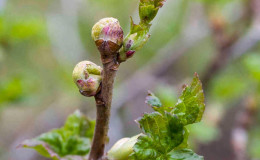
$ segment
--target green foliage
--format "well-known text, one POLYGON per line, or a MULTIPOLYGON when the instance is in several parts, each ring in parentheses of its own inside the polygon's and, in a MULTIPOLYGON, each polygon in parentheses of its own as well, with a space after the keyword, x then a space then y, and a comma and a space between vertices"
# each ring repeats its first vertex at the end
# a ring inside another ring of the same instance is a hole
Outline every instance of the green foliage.
POLYGON ((85 160, 88 153, 90 149, 91 141, 93 135, 95 122, 90 120, 78 111, 75 112, 75 113, 69 116, 63 128, 53 130, 47 133, 45 133, 34 139, 24 141, 21 145, 22 147, 35 149, 41 155, 54 160, 73 160, 71 159, 85 160))
POLYGON ((18 100, 19 99, 23 96, 22 85, 21 79, 16 77, 11 79, 10 79, 7 81, 1 81, 0 86, 0 104, 5 102, 14 101, 18 100))
POLYGON ((0 82, 0 107, 4 107, 6 104, 11 103, 15 103, 20 102, 27 98, 31 93, 35 93, 35 90, 34 92, 37 83, 31 83, 31 80, 33 79, 26 79, 26 77, 18 74, 17 75, 7 76, 2 78, 0 82))
POLYGON ((215 77, 211 83, 210 93, 212 98, 220 103, 221 102, 229 102, 237 98, 238 98, 245 93, 246 90, 250 89, 249 86, 249 80, 245 78, 244 79, 245 75, 241 74, 241 72, 237 69, 241 66, 240 65, 238 66, 232 66, 215 77))
POLYGON ((7 16, 2 14, 1 16, 0 14, 0 34, 1 38, 0 39, 1 41, 5 41, 5 43, 14 43, 27 41, 31 43, 34 43, 40 41, 45 40, 46 36, 45 33, 47 29, 46 30, 46 25, 44 21, 40 18, 24 17, 15 18, 11 16, 7 16))
POLYGON ((202 89, 202 85, 199 79, 197 74, 195 74, 195 76, 192 82, 190 87, 185 86, 185 87, 180 98, 179 98, 177 103, 174 108, 171 112, 178 116, 183 122, 185 125, 194 123, 202 121, 201 120, 202 116, 205 109, 204 98, 204 94, 202 89))
POLYGON ((244 64, 251 76, 253 78, 257 81, 260 82, 260 62, 259 64, 260 60, 260 54, 258 53, 254 53, 249 55, 244 59, 244 64))
POLYGON ((150 93, 149 94, 146 101, 148 105, 152 106, 156 112, 150 113, 146 113, 142 118, 138 120, 141 128, 145 134, 140 136, 137 142, 134 147, 134 152, 129 156, 133 159, 138 160, 154 159, 159 160, 176 160, 180 159, 185 160, 191 159, 198 160, 203 159, 203 157, 197 155, 190 150, 186 149, 188 145, 187 143, 189 132, 185 126, 189 124, 195 123, 201 121, 202 116, 205 109, 204 96, 201 83, 197 74, 196 74, 190 86, 186 86, 183 91, 182 94, 177 103, 173 108, 169 107, 162 107, 157 97, 150 93))

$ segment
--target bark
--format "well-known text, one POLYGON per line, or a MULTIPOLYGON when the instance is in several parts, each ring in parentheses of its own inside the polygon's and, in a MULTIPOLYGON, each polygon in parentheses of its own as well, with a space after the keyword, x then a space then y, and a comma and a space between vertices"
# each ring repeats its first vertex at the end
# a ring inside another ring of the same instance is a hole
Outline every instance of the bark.
POLYGON ((116 59, 116 53, 114 57, 109 57, 110 61, 102 58, 103 66, 103 77, 101 85, 101 90, 95 97, 97 110, 96 114, 96 123, 94 136, 90 153, 89 160, 99 160, 103 158, 105 145, 108 139, 107 135, 109 127, 110 113, 112 100, 113 86, 114 81, 116 74, 119 65, 116 59))

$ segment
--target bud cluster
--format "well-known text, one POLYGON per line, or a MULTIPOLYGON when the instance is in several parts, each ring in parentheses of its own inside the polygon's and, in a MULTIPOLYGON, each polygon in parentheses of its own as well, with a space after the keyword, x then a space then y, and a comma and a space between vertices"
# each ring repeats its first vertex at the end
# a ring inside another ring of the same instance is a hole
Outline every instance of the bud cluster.
POLYGON ((93 63, 89 61, 82 61, 76 65, 73 71, 73 80, 74 82, 77 86, 78 87, 81 94, 88 97, 96 95, 99 92, 100 88, 100 84, 102 80, 102 74, 101 76, 102 70, 102 68, 93 63))

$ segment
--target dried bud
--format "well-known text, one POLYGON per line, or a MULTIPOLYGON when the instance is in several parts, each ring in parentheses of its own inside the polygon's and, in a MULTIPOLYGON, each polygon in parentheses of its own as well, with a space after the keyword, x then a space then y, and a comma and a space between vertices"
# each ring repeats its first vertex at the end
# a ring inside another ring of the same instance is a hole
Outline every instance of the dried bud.
POLYGON ((93 26, 92 31, 92 37, 96 44, 103 57, 104 56, 108 56, 116 54, 121 47, 122 46, 123 38, 123 31, 120 25, 118 20, 114 18, 103 18, 93 26))
POLYGON ((107 156, 109 160, 127 160, 130 154, 133 153, 133 148, 135 144, 136 143, 139 136, 143 134, 139 134, 131 138, 123 138, 116 142, 110 150, 108 151, 107 156))
POLYGON ((93 63, 89 61, 83 61, 79 63, 78 63, 74 69, 73 72, 73 80, 79 89, 81 94, 88 97, 96 95, 100 89, 100 84, 102 80, 101 71, 102 73, 102 68, 93 63))

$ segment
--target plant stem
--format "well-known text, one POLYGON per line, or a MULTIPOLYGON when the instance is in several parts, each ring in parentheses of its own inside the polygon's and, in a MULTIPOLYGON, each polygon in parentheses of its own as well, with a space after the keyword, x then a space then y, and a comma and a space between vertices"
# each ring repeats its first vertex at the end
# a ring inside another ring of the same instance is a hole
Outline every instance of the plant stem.
POLYGON ((107 63, 103 64, 103 77, 101 86, 101 90, 95 97, 97 110, 95 131, 91 149, 90 153, 89 160, 100 160, 104 154, 105 143, 108 141, 107 135, 109 127, 110 112, 112 100, 113 86, 114 81, 116 74, 118 66, 119 66, 115 56, 113 60, 107 63))

